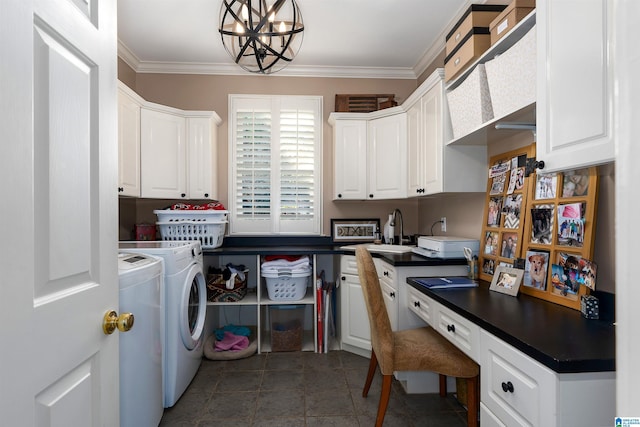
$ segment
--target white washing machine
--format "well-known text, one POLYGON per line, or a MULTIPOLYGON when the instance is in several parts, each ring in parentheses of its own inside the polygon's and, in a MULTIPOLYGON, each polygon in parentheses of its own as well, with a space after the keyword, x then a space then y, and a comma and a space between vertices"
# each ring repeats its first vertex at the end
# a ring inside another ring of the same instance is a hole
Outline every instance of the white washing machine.
POLYGON ((199 241, 132 241, 119 243, 120 251, 149 254, 163 258, 165 271, 164 280, 164 318, 165 338, 163 348, 164 380, 164 407, 168 408, 174 405, 186 389, 198 370, 202 359, 204 339, 203 337, 207 302, 205 278, 203 272, 202 250, 199 241))
POLYGON ((161 327, 163 316, 161 304, 161 297, 163 290, 163 262, 161 258, 143 254, 120 252, 118 256, 119 278, 119 313, 134 313, 134 325, 127 333, 119 333, 120 391, 120 427, 157 426, 163 416, 164 400, 162 389, 163 366, 162 361, 162 335, 163 331, 161 327))

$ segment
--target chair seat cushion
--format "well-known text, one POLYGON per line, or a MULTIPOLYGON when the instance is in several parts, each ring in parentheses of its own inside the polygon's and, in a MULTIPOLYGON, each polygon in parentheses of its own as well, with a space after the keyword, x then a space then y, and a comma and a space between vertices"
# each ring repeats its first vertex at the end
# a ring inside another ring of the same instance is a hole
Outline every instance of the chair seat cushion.
POLYGON ((426 370, 452 377, 465 378, 476 377, 479 373, 479 367, 475 362, 445 338, 430 327, 424 327, 394 332, 395 350, 394 365, 390 372, 385 372, 387 367, 380 366, 382 374, 390 374, 394 371, 415 371, 426 370))

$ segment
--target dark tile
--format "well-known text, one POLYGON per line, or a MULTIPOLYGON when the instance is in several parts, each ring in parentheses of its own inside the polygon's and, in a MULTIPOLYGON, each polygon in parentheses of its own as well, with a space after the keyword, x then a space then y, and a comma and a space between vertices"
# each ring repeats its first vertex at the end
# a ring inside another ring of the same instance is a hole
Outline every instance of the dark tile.
MULTIPOLYGON (((417 416, 408 415, 407 418, 410 426, 431 427, 440 427, 444 426, 451 427, 467 427, 466 418, 461 417, 457 412, 446 412, 444 413, 439 413, 417 416)), ((386 425, 386 419, 385 421, 385 427, 386 425)))
POLYGON ((216 392, 241 391, 254 391, 258 390, 261 384, 263 375, 263 371, 227 371, 218 381, 216 392))
MULTIPOLYGON (((410 421, 407 417, 401 414, 397 414, 386 412, 383 423, 384 427, 402 427, 417 426, 410 421)), ((359 426, 371 426, 375 425, 377 413, 370 414, 358 415, 359 426)), ((443 427, 447 425, 444 424, 438 427, 443 427)))
POLYGON ((265 365, 267 356, 266 354, 256 354, 250 357, 241 359, 224 361, 224 368, 226 371, 231 370, 261 370, 265 369, 265 365))
POLYGON ((255 416, 255 412, 257 401, 258 392, 226 392, 222 393, 214 392, 206 408, 206 415, 216 417, 220 419, 232 419, 247 420, 251 419, 255 416))
POLYGON ((368 368, 370 362, 369 358, 364 357, 351 353, 342 351, 340 354, 341 361, 343 368, 361 368, 363 367, 368 368))
MULTIPOLYGON (((348 385, 350 389, 357 389, 361 391, 363 390, 367 375, 368 368, 356 368, 344 369, 345 375, 348 385)), ((369 393, 375 392, 379 393, 382 383, 382 376, 377 369, 371 384, 369 393)))
POLYGON ((340 353, 336 351, 325 353, 319 353, 307 352, 303 353, 304 367, 305 370, 314 370, 333 369, 342 367, 340 353))
POLYGON ((261 388, 261 390, 278 390, 289 389, 287 390, 295 389, 301 392, 304 390, 305 384, 304 380, 305 378, 302 370, 273 370, 271 371, 265 371, 263 377, 261 388))
POLYGON ((340 369, 326 369, 321 371, 305 370, 304 373, 304 380, 307 387, 307 391, 311 390, 334 389, 339 389, 346 392, 348 389, 346 380, 344 370, 340 369))
POLYGON ((420 416, 444 412, 454 412, 454 408, 450 399, 440 397, 438 393, 428 394, 417 394, 405 395, 403 399, 406 407, 406 410, 408 414, 420 416))
POLYGON ((256 416, 260 418, 279 418, 304 417, 305 412, 304 397, 300 390, 278 390, 276 391, 261 391, 259 394, 256 412, 256 416))
POLYGON ((251 426, 254 427, 305 427, 305 417, 282 418, 268 419, 263 419, 258 416, 251 426))
POLYGON ((304 363, 303 352, 276 352, 272 353, 269 353, 266 359, 266 363, 265 370, 295 370, 304 368, 304 363))
POLYGON ((331 389, 330 390, 319 388, 317 390, 307 387, 305 394, 305 414, 308 416, 326 416, 349 415, 355 415, 354 406, 349 392, 345 390, 331 389))
POLYGON ((351 416, 333 416, 329 417, 307 417, 306 427, 352 427, 362 425, 369 425, 367 424, 359 424, 357 417, 351 416))

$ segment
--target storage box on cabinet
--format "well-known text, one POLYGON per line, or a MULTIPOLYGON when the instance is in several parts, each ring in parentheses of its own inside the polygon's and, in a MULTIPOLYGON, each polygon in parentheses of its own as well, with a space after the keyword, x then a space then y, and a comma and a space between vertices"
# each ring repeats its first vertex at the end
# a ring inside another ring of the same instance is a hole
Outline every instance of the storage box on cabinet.
POLYGON ((491 45, 495 44, 500 38, 506 34, 519 22, 535 8, 535 0, 512 0, 512 2, 492 21, 490 25, 491 45))
POLYGON ((494 117, 502 117, 517 110, 536 102, 536 63, 537 59, 536 50, 536 26, 534 25, 521 39, 505 52, 484 64, 494 117))
POLYGON ((454 89, 447 92, 447 100, 451 119, 454 138, 466 135, 494 117, 494 115, 485 68, 483 64, 478 64, 471 73, 467 76, 463 82, 454 89))
POLYGON ((489 26, 492 20, 499 15, 501 11, 505 9, 505 5, 472 5, 469 8, 446 36, 445 53, 445 77, 447 81, 454 77, 475 59, 481 55, 491 44, 489 26))

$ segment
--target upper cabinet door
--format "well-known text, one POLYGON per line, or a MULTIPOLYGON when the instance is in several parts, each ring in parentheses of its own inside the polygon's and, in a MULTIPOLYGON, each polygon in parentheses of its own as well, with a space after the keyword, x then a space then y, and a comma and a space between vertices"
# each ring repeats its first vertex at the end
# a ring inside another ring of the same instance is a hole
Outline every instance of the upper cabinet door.
POLYGON ((612 2, 608 0, 585 0, 578 3, 572 0, 537 0, 537 32, 538 54, 537 83, 537 159, 545 162, 544 172, 578 168, 614 161, 614 145, 612 136, 613 118, 612 105, 613 83, 609 45, 611 28, 612 2))
POLYGON ((127 89, 121 86, 125 86, 121 83, 118 93, 118 157, 119 163, 118 186, 118 195, 136 197, 140 197, 140 123, 141 105, 134 95, 129 94, 127 89))
POLYGON ((408 197, 414 197, 423 195, 425 190, 424 182, 425 170, 423 166, 424 146, 422 142, 423 128, 421 102, 417 102, 408 109, 406 114, 407 120, 407 177, 408 181, 407 194, 408 197))
POLYGON ((369 122, 369 191, 375 199, 384 199, 407 198, 407 172, 406 168, 407 144, 407 124, 406 113, 400 113, 389 116, 374 119, 369 122))
POLYGON ((370 197, 367 193, 367 120, 336 120, 334 126, 334 200, 362 200, 370 197))
POLYGON ((171 113, 141 108, 141 126, 142 174, 141 181, 142 189, 141 196, 147 198, 159 198, 176 199, 187 198, 186 156, 187 152, 185 140, 185 118, 171 113))
POLYGON ((217 133, 210 117, 187 117, 188 164, 189 182, 189 199, 213 199, 217 198, 217 146, 216 141, 217 137, 217 133))

